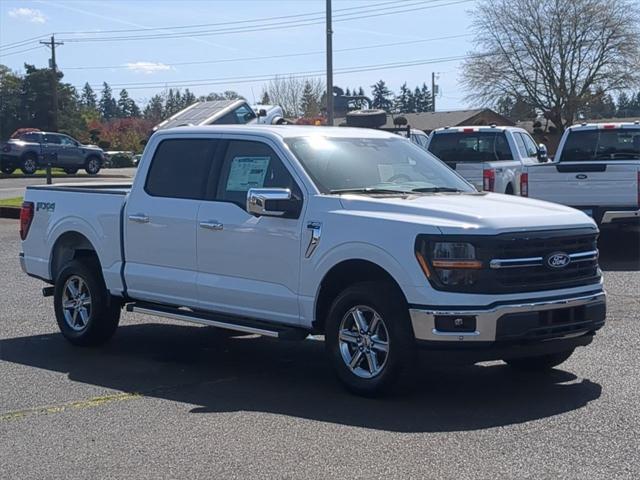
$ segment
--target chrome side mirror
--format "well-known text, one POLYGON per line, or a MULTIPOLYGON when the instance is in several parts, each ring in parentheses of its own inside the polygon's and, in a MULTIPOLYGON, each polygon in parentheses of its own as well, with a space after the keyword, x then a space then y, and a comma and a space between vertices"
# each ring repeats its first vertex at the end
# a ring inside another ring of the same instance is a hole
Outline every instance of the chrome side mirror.
POLYGON ((538 161, 541 162, 547 162, 548 160, 548 153, 547 148, 544 144, 540 143, 538 146, 537 155, 538 161))
POLYGON ((300 209, 299 207, 300 201, 292 197, 291 189, 279 188, 251 188, 247 193, 247 212, 256 216, 266 216, 295 217, 299 214, 300 209))

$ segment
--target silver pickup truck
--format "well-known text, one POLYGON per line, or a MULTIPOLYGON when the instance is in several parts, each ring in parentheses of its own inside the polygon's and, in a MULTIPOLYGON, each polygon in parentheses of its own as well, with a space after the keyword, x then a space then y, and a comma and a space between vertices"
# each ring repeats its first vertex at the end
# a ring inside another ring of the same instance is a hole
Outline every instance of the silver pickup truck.
POLYGON ((71 137, 60 133, 42 132, 31 132, 23 133, 16 138, 12 138, 0 147, 0 172, 11 175, 18 167, 25 174, 31 175, 51 161, 51 167, 62 168, 68 174, 74 174, 83 167, 89 175, 96 175, 102 167, 104 160, 104 151, 95 145, 84 145, 71 137))

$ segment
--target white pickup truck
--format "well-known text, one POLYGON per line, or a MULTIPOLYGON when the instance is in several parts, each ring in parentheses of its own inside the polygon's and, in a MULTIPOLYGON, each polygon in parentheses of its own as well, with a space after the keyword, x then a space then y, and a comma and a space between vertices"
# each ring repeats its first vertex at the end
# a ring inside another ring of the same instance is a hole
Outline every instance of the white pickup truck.
POLYGON ((640 224, 640 122, 630 123, 602 124, 585 124, 573 126, 566 130, 561 140, 553 162, 534 166, 528 166, 521 183, 524 189, 523 195, 572 206, 585 212, 603 226, 631 224, 640 224))
POLYGON ((490 125, 492 126, 465 126, 440 128, 433 131, 429 137, 427 149, 456 171, 480 190, 519 195, 521 186, 521 175, 527 166, 547 161, 547 150, 543 144, 537 145, 528 132, 522 128, 490 125))
POLYGON ((328 353, 341 381, 354 392, 373 395, 390 388, 402 369, 415 369, 414 352, 421 349, 442 363, 449 354, 471 362, 501 358, 516 369, 548 369, 566 360, 576 347, 587 345, 605 321, 605 295, 597 259, 597 227, 591 219, 575 209, 534 200, 479 192, 425 150, 392 133, 353 128, 285 126, 207 126, 162 130, 151 136, 132 185, 29 186, 21 213, 22 269, 52 285, 42 291, 53 296, 57 323, 64 336, 75 345, 93 345, 107 341, 117 328, 121 309, 283 339, 305 339, 309 334, 324 335, 328 353))

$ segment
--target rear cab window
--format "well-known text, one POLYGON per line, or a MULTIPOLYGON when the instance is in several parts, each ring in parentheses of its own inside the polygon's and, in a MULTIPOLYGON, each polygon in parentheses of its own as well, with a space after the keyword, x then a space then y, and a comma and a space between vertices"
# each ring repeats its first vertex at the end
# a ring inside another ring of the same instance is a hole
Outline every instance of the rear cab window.
POLYGON ((570 130, 559 157, 558 161, 580 161, 613 160, 619 161, 640 159, 640 127, 636 128, 625 128, 570 130))
POLYGON ((146 179, 145 190, 150 196, 187 199, 204 200, 212 185, 210 175, 218 144, 218 139, 168 139, 161 141, 154 153, 146 179))
POLYGON ((461 162, 476 163, 500 160, 514 160, 506 136, 504 132, 463 132, 455 131, 457 132, 438 133, 434 133, 429 146, 429 151, 445 162, 448 163, 457 163, 461 162))

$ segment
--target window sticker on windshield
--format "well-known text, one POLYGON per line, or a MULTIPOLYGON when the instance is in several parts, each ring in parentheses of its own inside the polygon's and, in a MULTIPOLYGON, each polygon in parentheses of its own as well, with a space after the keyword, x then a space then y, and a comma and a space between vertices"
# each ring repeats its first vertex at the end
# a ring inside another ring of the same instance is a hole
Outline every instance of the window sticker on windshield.
POLYGON ((226 191, 247 191, 251 188, 261 188, 264 184, 265 179, 270 159, 270 156, 240 156, 233 159, 231 165, 226 186, 226 191))

